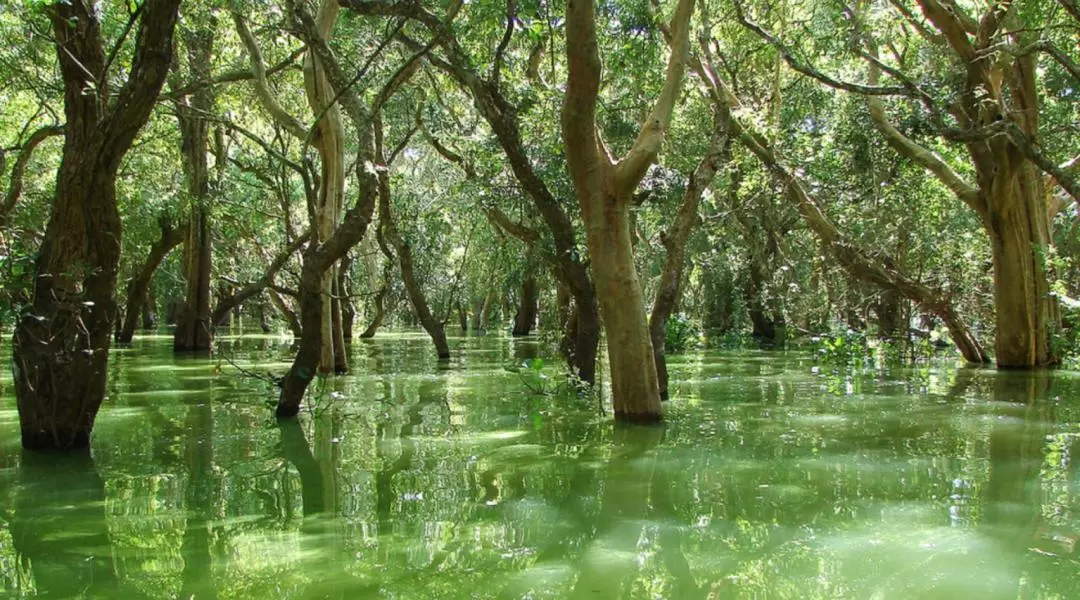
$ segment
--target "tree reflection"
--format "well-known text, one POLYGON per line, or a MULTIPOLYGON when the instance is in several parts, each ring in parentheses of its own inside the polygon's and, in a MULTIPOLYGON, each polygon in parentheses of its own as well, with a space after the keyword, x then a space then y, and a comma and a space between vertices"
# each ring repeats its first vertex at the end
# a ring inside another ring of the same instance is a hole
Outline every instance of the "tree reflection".
POLYGON ((24 569, 29 566, 38 596, 65 598, 78 596, 105 597, 116 595, 118 581, 111 553, 105 517, 105 492, 104 483, 89 455, 58 456, 24 453, 20 464, 11 527, 14 548, 24 569))

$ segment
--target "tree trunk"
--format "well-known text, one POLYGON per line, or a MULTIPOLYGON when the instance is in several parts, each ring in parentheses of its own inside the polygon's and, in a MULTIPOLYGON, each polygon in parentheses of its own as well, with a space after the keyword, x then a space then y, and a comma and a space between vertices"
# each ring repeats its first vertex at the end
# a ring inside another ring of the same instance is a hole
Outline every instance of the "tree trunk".
MULTIPOLYGON (((437 320, 432 313, 423 290, 416 277, 410 244, 404 240, 397 229, 391 207, 391 198, 390 175, 387 167, 378 171, 378 187, 381 235, 383 239, 390 244, 395 252, 404 285, 415 314, 421 325, 430 336, 435 347, 439 361, 450 359, 450 353, 443 323, 437 320)), ((381 118, 375 117, 375 155, 378 162, 385 165, 381 118)))
POLYGON ((36 283, 31 304, 15 328, 12 365, 23 447, 43 451, 66 451, 87 448, 94 420, 104 397, 111 335, 116 314, 115 292, 121 240, 121 220, 117 209, 115 180, 121 162, 151 111, 168 70, 179 0, 150 0, 144 7, 129 79, 119 91, 115 105, 110 105, 111 94, 107 81, 97 79, 107 66, 97 11, 80 0, 53 4, 49 9, 64 88, 66 135, 53 205, 36 262, 36 283))
POLYGON ((1059 319, 1056 303, 1050 292, 1045 261, 1049 245, 1049 225, 1041 191, 1041 181, 1029 162, 1014 167, 998 165, 988 189, 990 211, 984 222, 991 241, 994 275, 997 334, 995 348, 997 366, 1003 368, 1029 368, 1056 364, 1059 358, 1050 347, 1049 331, 1051 323, 1057 323, 1059 319))
POLYGON ((635 268, 629 223, 629 198, 618 199, 596 195, 583 201, 583 212, 587 229, 587 242, 590 250, 591 266, 606 334, 614 408, 617 419, 627 421, 656 421, 661 415, 659 388, 652 342, 644 311, 644 298, 635 268))
MULTIPOLYGON (((644 309, 644 300, 634 261, 630 223, 631 196, 651 165, 655 162, 664 139, 676 101, 681 91, 685 64, 689 54, 689 23, 693 10, 694 0, 680 0, 672 22, 673 40, 663 87, 633 146, 621 160, 615 161, 601 140, 596 121, 601 74, 593 0, 568 0, 566 23, 568 66, 567 86, 561 117, 561 127, 571 176, 585 223, 594 284, 607 334, 614 409, 617 420, 641 422, 656 421, 661 418, 660 396, 653 347, 644 309)), ((579 306, 579 336, 582 313, 579 306)))
POLYGON ((459 300, 456 303, 456 309, 458 316, 459 324, 462 334, 468 334, 468 315, 466 310, 459 300))
POLYGON ((184 239, 184 229, 175 230, 167 218, 162 218, 159 223, 161 228, 161 236, 152 246, 148 255, 142 266, 134 277, 129 281, 123 325, 117 338, 117 343, 131 343, 139 318, 141 308, 146 304, 149 286, 154 273, 161 262, 171 250, 180 244, 184 239))
POLYGON ((538 289, 536 280, 534 275, 530 274, 525 279, 522 284, 520 292, 519 305, 515 318, 515 322, 512 331, 512 335, 516 337, 529 335, 536 322, 538 299, 538 289))
POLYGON ((375 308, 375 314, 368 326, 359 336, 363 339, 369 339, 373 337, 384 320, 385 314, 385 298, 390 290, 385 284, 377 293, 374 300, 375 308))
POLYGON ((708 150, 690 177, 674 222, 668 231, 660 237, 667 253, 649 320, 649 328, 661 401, 668 398, 668 376, 665 352, 666 331, 670 316, 678 304, 685 267, 685 249, 687 241, 699 221, 698 208, 703 193, 710 185, 721 162, 729 152, 728 133, 729 114, 721 107, 714 107, 714 126, 708 150))
MULTIPOLYGON (((350 78, 343 70, 310 16, 301 8, 292 15, 298 20, 297 33, 317 56, 330 84, 337 93, 338 101, 351 117, 358 136, 357 145, 356 172, 359 191, 356 204, 346 212, 342 221, 331 237, 319 244, 310 244, 304 256, 299 292, 303 333, 298 351, 293 363, 283 380, 276 413, 278 418, 292 418, 298 414, 304 394, 318 367, 323 339, 321 326, 324 301, 322 294, 322 281, 327 270, 346 253, 363 239, 379 197, 379 179, 376 175, 376 135, 380 128, 374 127, 375 117, 350 85, 350 78)), ((388 97, 395 91, 388 86, 380 96, 388 97)))
POLYGON ((351 277, 350 273, 353 262, 350 255, 346 254, 342 259, 339 266, 338 281, 338 298, 341 304, 341 314, 342 320, 341 331, 343 340, 348 341, 353 339, 353 332, 356 315, 355 307, 352 299, 350 283, 351 277))
MULTIPOLYGON (((187 229, 184 272, 187 283, 185 305, 174 334, 174 351, 206 352, 210 350, 213 335, 211 317, 211 266, 212 244, 209 221, 209 168, 208 164, 209 136, 208 117, 213 109, 214 98, 211 86, 203 86, 195 91, 191 98, 183 97, 175 101, 181 136, 181 154, 189 201, 189 223, 187 229)), ((213 53, 214 30, 205 25, 185 34, 187 60, 192 80, 203 81, 208 80, 213 53)))
MULTIPOLYGON (((316 126, 317 132, 312 141, 321 158, 320 187, 315 217, 315 238, 320 242, 329 239, 338 225, 342 209, 345 180, 344 145, 344 126, 340 107, 336 102, 336 94, 329 81, 319 58, 312 51, 305 54, 303 70, 307 98, 314 115, 322 115, 316 126)), ((342 329, 341 307, 334 291, 337 279, 337 268, 331 267, 324 276, 322 288, 327 300, 323 304, 323 344, 320 361, 320 372, 347 372, 347 360, 344 354, 344 339, 342 329)), ((323 0, 315 18, 316 33, 324 40, 329 39, 340 9, 337 0, 323 0)))
POLYGON ((147 289, 142 307, 142 329, 147 330, 153 330, 157 328, 159 322, 157 301, 152 289, 147 289))
POLYGON ((348 360, 344 335, 344 323, 341 278, 336 273, 333 282, 333 294, 331 304, 333 344, 334 356, 334 374, 344 374, 348 372, 348 360))

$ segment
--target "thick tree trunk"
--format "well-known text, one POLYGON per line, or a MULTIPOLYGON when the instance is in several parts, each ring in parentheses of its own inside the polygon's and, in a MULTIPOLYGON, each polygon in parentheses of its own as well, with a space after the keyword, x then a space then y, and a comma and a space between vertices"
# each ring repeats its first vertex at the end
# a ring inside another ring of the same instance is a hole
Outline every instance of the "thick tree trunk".
POLYGON ((994 273, 997 334, 995 348, 997 366, 1004 368, 1029 368, 1056 364, 1059 358, 1050 347, 1049 332, 1051 323, 1057 323, 1059 319, 1056 303, 1050 293, 1046 268, 1046 253, 1049 247, 1049 225, 1041 191, 1041 182, 1028 162, 1013 168, 1000 166, 988 187, 990 212, 984 222, 991 242, 994 273))
POLYGON ((105 52, 96 10, 79 0, 51 5, 50 12, 64 87, 66 134, 53 205, 36 263, 36 282, 31 305, 20 318, 14 334, 12 365, 23 446, 31 450, 64 451, 87 448, 94 421, 104 396, 112 328, 116 314, 115 291, 120 252, 121 222, 117 208, 115 180, 121 161, 149 116, 168 70, 179 0, 150 0, 144 7, 137 36, 136 52, 129 79, 119 91, 117 103, 110 107, 111 94, 107 82, 96 78, 105 71, 105 52))
POLYGON ((171 250, 180 244, 185 238, 183 229, 174 229, 167 219, 163 218, 160 222, 161 236, 152 246, 146 259, 136 275, 129 281, 125 306, 123 325, 117 338, 117 343, 131 343, 141 313, 146 314, 146 310, 140 310, 147 302, 147 296, 150 283, 154 273, 161 262, 171 250))
POLYGON ((206 205, 193 205, 189 225, 187 229, 188 235, 185 245, 185 276, 187 280, 186 299, 174 333, 174 351, 206 352, 210 350, 213 335, 210 306, 211 300, 210 270, 211 266, 211 243, 206 205))
POLYGON ((606 334, 614 409, 618 420, 647 422, 659 420, 661 414, 659 388, 652 342, 644 310, 644 297, 635 267, 629 225, 629 198, 618 199, 595 196, 585 201, 590 203, 584 212, 593 277, 596 287, 606 334))
POLYGON ((538 288, 535 276, 529 274, 523 282, 520 291, 519 303, 512 332, 513 337, 530 335, 536 321, 538 302, 538 288))

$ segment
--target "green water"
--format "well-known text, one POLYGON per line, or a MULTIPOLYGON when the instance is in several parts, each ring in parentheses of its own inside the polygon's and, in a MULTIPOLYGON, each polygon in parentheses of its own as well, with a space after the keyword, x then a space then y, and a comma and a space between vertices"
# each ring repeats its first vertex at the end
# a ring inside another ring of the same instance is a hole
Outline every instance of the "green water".
MULTIPOLYGON (((1080 598, 1080 373, 1023 374, 958 369, 951 365, 851 376, 815 373, 809 354, 739 351, 694 353, 672 359, 673 396, 664 428, 615 428, 593 402, 533 396, 505 366, 544 353, 536 342, 495 337, 459 339, 452 364, 439 368, 426 338, 406 333, 353 344, 353 375, 320 382, 316 408, 280 427, 271 418, 269 385, 240 375, 225 360, 173 358, 168 338, 145 338, 113 356, 109 399, 95 426, 92 462, 33 458, 21 455, 9 373, 0 382, 0 597, 231 598, 962 598, 1080 598)), ((252 372, 283 371, 291 353, 278 339, 250 337, 222 342, 223 354, 252 372)))

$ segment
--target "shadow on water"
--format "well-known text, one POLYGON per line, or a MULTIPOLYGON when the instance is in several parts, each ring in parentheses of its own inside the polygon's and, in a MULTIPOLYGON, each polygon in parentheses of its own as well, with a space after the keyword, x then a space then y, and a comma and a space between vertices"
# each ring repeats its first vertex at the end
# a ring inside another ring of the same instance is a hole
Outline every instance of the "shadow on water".
POLYGON ((117 594, 118 584, 116 567, 112 557, 105 516, 105 487, 90 455, 56 456, 24 453, 20 464, 13 511, 10 527, 14 548, 22 567, 32 573, 37 595, 56 598, 83 597, 111 597, 117 594))

